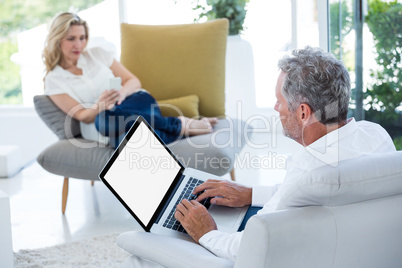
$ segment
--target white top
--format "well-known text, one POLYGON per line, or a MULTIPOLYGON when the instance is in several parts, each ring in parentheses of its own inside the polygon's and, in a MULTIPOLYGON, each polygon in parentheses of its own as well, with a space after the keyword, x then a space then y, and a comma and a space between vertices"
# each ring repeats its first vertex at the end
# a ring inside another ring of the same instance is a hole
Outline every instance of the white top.
MULTIPOLYGON (((107 90, 109 86, 109 79, 115 77, 110 67, 114 61, 113 53, 110 53, 99 47, 94 47, 84 51, 80 56, 77 63, 77 67, 82 69, 83 75, 76 75, 64 69, 58 65, 45 77, 45 94, 48 95, 67 94, 86 108, 89 108, 93 106, 103 91, 107 90)), ((98 133, 95 127, 94 123, 88 124, 80 122, 82 136, 87 139, 98 141, 106 143, 107 139, 98 133)))
MULTIPOLYGON (((285 178, 283 184, 272 186, 253 186, 252 206, 264 206, 257 214, 269 213, 276 210, 287 209, 289 208, 281 206, 281 198, 289 195, 288 191, 294 191, 295 187, 290 187, 296 181, 306 172, 327 164, 334 166, 340 161, 358 157, 370 153, 379 153, 396 151, 395 147, 389 135, 380 125, 365 121, 356 122, 353 117, 346 125, 338 129, 327 134, 307 147, 303 147, 292 155, 288 160, 287 167, 288 170, 285 178)), ((218 256, 235 261, 242 236, 242 232, 231 234, 218 231, 211 231, 199 239, 200 244, 218 256)), ((303 207, 308 201, 308 195, 305 200, 301 200, 303 207)))

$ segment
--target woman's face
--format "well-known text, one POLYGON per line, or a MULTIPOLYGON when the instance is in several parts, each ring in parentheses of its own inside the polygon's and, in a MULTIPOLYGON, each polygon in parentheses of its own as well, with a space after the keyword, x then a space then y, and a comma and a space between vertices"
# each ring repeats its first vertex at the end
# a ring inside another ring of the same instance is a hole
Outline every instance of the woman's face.
POLYGON ((66 36, 60 40, 60 45, 62 52, 62 60, 69 62, 77 63, 78 59, 85 47, 87 43, 85 28, 83 25, 72 25, 68 31, 66 36))

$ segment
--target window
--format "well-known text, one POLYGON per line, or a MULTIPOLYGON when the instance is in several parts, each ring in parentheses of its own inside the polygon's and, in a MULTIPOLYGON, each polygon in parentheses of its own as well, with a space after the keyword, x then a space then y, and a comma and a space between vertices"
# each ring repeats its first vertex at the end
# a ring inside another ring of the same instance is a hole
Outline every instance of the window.
POLYGON ((326 50, 327 49, 326 32, 326 22, 327 18, 326 11, 327 0, 315 0, 265 1, 251 0, 248 6, 249 9, 247 15, 245 25, 247 29, 242 37, 249 41, 252 46, 254 55, 256 104, 257 108, 273 108, 276 99, 274 90, 278 73, 277 62, 286 53, 295 48, 303 48, 308 45, 313 46, 319 46, 326 50), (321 40, 323 35, 324 41, 321 40))
POLYGON ((32 94, 29 92, 36 92, 43 93, 43 85, 42 81, 44 68, 41 59, 41 52, 42 52, 47 29, 47 24, 53 17, 56 13, 72 10, 76 11, 85 9, 103 1, 101 0, 68 0, 64 1, 42 0, 31 1, 19 0, 3 0, 1 4, 0 15, 0 36, 0 104, 19 104, 32 105, 32 94), (23 89, 28 94, 22 94, 23 89))
POLYGON ((381 124, 388 132, 393 139, 397 149, 402 150, 402 105, 402 72, 400 72, 402 65, 401 59, 402 55, 401 45, 402 41, 402 22, 401 18, 402 6, 402 0, 391 1, 385 0, 330 0, 330 29, 331 51, 344 62, 350 73, 352 82, 352 98, 350 108, 350 116, 354 116, 358 120, 364 119, 381 124))

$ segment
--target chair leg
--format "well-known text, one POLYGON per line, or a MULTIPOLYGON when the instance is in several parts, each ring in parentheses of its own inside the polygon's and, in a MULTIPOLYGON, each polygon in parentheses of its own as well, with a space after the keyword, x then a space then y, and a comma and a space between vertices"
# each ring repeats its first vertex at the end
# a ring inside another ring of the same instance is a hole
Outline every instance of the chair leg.
POLYGON ((230 172, 230 176, 232 181, 236 181, 235 176, 235 172, 234 167, 230 172))
POLYGON ((94 186, 94 180, 91 180, 91 186, 94 186))
POLYGON ((65 213, 67 201, 68 191, 68 183, 69 178, 65 177, 64 180, 62 192, 62 214, 64 215, 65 213))

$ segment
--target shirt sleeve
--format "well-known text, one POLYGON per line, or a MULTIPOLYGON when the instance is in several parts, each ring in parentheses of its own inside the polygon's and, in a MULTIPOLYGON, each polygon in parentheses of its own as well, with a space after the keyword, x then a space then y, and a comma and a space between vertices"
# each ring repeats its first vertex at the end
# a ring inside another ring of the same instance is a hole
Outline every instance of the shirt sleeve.
POLYGON ((103 64, 109 67, 112 65, 114 58, 113 53, 109 52, 106 50, 100 47, 94 47, 90 49, 89 48, 88 53, 103 64))
POLYGON ((396 150, 395 144, 393 143, 392 139, 385 129, 380 126, 378 126, 377 131, 379 132, 378 136, 382 138, 378 138, 378 140, 382 141, 380 145, 379 144, 378 148, 373 152, 378 153, 395 152, 396 150))
POLYGON ((364 120, 357 123, 362 133, 363 132, 367 132, 366 136, 369 137, 367 140, 370 139, 369 143, 371 147, 371 152, 376 153, 381 153, 392 152, 396 151, 396 149, 391 137, 390 136, 386 130, 380 125, 376 123, 365 121, 364 120))
POLYGON ((49 74, 45 77, 44 94, 47 95, 67 94, 70 94, 70 90, 58 79, 51 74, 49 74))
POLYGON ((257 185, 252 187, 252 206, 256 206, 263 207, 274 195, 277 191, 280 185, 281 184, 277 184, 277 185, 270 186, 264 185, 257 185))
POLYGON ((199 243, 204 247, 219 257, 228 259, 235 262, 240 244, 242 238, 243 232, 238 232, 230 234, 226 233, 216 230, 207 233, 199 239, 199 243))

